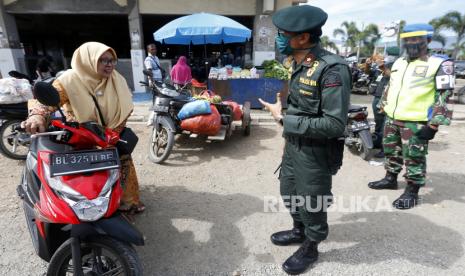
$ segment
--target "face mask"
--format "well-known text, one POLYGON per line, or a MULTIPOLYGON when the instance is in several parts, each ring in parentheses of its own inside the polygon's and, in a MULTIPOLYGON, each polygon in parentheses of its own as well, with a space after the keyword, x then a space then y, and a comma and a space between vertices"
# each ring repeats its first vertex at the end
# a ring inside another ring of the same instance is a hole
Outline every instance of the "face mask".
POLYGON ((423 54, 426 47, 425 43, 423 42, 419 42, 417 43, 405 44, 404 46, 408 55, 409 59, 414 59, 418 58, 423 54))
POLYGON ((275 40, 276 46, 279 52, 284 55, 291 55, 293 52, 293 47, 292 49, 289 43, 290 38, 283 35, 277 35, 275 38, 275 40))

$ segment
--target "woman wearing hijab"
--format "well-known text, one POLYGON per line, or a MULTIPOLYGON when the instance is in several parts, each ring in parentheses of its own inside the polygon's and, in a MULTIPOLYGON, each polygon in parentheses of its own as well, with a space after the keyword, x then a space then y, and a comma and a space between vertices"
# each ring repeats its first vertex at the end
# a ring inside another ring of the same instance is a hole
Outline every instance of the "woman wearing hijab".
POLYGON ((192 78, 191 72, 191 68, 187 65, 187 60, 185 56, 181 56, 173 67, 170 73, 171 79, 175 85, 175 86, 180 87, 184 87, 191 82, 192 78))
MULTIPOLYGON (((60 104, 68 121, 82 122, 95 121, 118 132, 122 131, 133 109, 132 96, 125 79, 114 69, 117 62, 116 52, 111 48, 101 43, 95 42, 86 42, 74 51, 71 64, 72 69, 68 70, 58 77, 53 83, 60 96, 60 104), (95 97, 104 119, 104 124, 100 119, 99 114, 92 96, 95 97)), ((122 184, 124 191, 120 210, 125 211, 141 212, 145 210, 145 206, 140 202, 138 181, 134 165, 130 155, 121 155, 121 162, 122 166, 121 177, 122 184)), ((22 124, 29 133, 44 132, 49 114, 55 111, 55 108, 42 105, 36 100, 30 100, 28 104, 29 108, 29 118, 22 124)))

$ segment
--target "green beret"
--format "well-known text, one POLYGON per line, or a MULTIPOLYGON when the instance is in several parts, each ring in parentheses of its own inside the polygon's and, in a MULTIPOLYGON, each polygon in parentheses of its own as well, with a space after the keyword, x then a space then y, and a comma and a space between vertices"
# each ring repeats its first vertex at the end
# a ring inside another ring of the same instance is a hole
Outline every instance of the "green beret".
POLYGON ((391 47, 386 48, 386 54, 392 56, 398 56, 400 55, 400 51, 399 47, 395 46, 391 47))
POLYGON ((320 8, 308 5, 303 5, 299 6, 293 6, 278 10, 272 17, 272 22, 278 29, 289 32, 302 32, 311 30, 316 29, 320 29, 325 23, 328 17, 327 13, 320 8))

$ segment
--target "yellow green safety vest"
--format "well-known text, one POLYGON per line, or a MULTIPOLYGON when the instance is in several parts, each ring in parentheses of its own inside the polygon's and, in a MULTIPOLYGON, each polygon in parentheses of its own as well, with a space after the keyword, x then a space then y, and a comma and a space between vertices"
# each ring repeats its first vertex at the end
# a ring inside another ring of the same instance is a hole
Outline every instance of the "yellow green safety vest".
POLYGON ((396 60, 392 67, 388 93, 387 96, 387 103, 384 107, 384 110, 389 117, 396 120, 407 121, 428 121, 434 104, 435 94, 435 76, 441 64, 444 60, 438 57, 432 56, 427 61, 417 60, 409 62, 404 58, 400 58, 396 60))

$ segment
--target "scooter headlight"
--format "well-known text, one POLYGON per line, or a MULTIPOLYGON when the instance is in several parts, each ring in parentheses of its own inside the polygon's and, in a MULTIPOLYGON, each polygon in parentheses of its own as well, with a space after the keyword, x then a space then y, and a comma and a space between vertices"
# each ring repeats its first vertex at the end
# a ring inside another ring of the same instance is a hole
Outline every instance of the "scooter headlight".
POLYGON ((108 195, 99 197, 92 200, 83 200, 79 201, 74 204, 70 204, 77 217, 82 221, 95 221, 99 219, 104 216, 108 209, 109 203, 109 192, 108 195))

